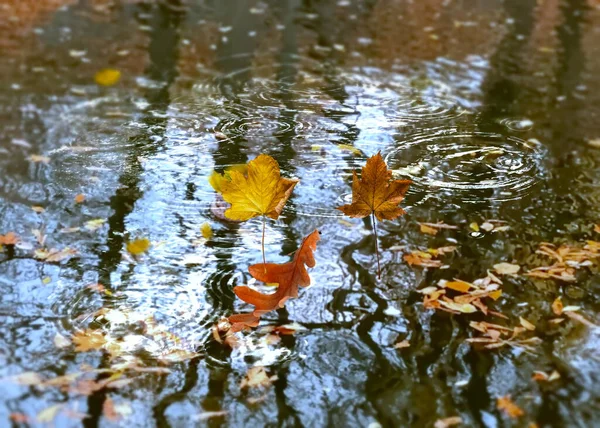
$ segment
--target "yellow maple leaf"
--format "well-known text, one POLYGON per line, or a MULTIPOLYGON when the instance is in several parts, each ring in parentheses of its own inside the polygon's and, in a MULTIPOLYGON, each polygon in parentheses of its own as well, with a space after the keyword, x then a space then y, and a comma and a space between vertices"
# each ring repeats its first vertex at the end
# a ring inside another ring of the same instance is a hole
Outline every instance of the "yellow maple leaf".
POLYGON ((225 180, 220 183, 221 192, 224 200, 232 205, 225 212, 225 216, 232 220, 244 221, 257 216, 263 215, 274 219, 278 218, 294 187, 299 181, 281 177, 278 163, 270 156, 262 154, 248 163, 247 176, 236 170, 229 172, 231 180, 225 180))
POLYGON ((120 80, 121 76, 121 71, 114 69, 108 68, 98 71, 95 75, 95 82, 100 85, 105 86, 112 86, 116 84, 120 80))
POLYGON ((367 160, 366 166, 362 168, 362 174, 360 180, 355 171, 353 174, 352 197, 352 203, 337 208, 350 217, 361 218, 373 214, 380 220, 393 219, 405 213, 404 210, 398 206, 404 198, 411 182, 410 180, 392 180, 392 171, 388 169, 380 153, 378 153, 367 160))
POLYGON ((222 185, 226 182, 231 181, 231 173, 234 171, 240 172, 241 174, 246 175, 249 167, 245 164, 235 164, 230 166, 225 169, 223 174, 214 171, 209 178, 209 183, 217 193, 222 193, 222 185))
POLYGON ((146 238, 140 238, 134 240, 127 243, 126 248, 129 253, 133 255, 140 255, 144 253, 149 249, 150 245, 150 241, 146 238))

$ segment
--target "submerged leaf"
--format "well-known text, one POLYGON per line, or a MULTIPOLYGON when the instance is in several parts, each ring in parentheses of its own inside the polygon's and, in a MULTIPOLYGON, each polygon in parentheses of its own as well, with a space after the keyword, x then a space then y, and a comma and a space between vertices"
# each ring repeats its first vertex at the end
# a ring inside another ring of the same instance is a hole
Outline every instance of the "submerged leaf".
POLYGON ((212 238, 213 236, 213 231, 211 226, 210 223, 206 222, 201 226, 201 232, 203 237, 208 240, 212 238))

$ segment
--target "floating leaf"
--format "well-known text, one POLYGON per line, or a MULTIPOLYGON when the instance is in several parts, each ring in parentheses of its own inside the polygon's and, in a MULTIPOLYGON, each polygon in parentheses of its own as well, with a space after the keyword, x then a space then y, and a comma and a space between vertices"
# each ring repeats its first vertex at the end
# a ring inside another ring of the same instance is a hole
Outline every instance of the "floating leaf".
POLYGON ((20 242, 20 240, 18 236, 13 232, 9 232, 5 235, 0 235, 0 245, 14 245, 20 242))
POLYGON ((392 179, 392 171, 386 166, 380 152, 368 159, 362 170, 360 180, 355 170, 353 174, 352 195, 352 203, 336 208, 349 217, 363 218, 372 214, 375 237, 378 277, 382 276, 379 258, 378 240, 375 218, 381 221, 394 219, 403 214, 404 210, 399 207, 411 183, 411 180, 398 180, 392 179))
POLYGON ((438 229, 422 223, 420 223, 420 229, 421 233, 427 234, 435 236, 439 231, 439 229, 438 229))
POLYGON ((127 251, 131 254, 135 256, 141 255, 147 251, 150 247, 151 243, 147 238, 139 238, 128 242, 126 246, 127 251))
POLYGON ((563 304, 561 298, 562 297, 557 297, 552 304, 552 309, 555 315, 561 315, 563 312, 563 304))
POLYGON ((285 303, 289 298, 298 296, 298 286, 307 287, 310 283, 310 277, 305 267, 315 267, 314 251, 320 238, 320 233, 316 230, 306 237, 296 252, 292 261, 284 264, 264 263, 250 266, 249 271, 252 276, 258 280, 267 283, 278 283, 277 290, 271 294, 264 294, 245 286, 236 286, 233 291, 240 299, 256 307, 251 314, 239 314, 233 315, 228 319, 232 324, 232 330, 239 330, 245 326, 257 326, 260 316, 267 312, 283 307, 285 303))
POLYGON ((515 264, 508 263, 502 262, 504 263, 499 263, 494 265, 493 267, 495 271, 499 274, 508 275, 513 275, 517 274, 520 270, 520 266, 515 264))
POLYGON ((392 219, 404 214, 404 210, 398 206, 402 201, 411 183, 411 180, 392 180, 392 171, 388 169, 380 153, 378 153, 367 160, 366 166, 362 168, 361 179, 354 171, 353 175, 352 196, 352 203, 337 208, 346 215, 356 218, 362 218, 372 214, 379 220, 392 219))
POLYGON ((105 69, 101 70, 96 73, 94 79, 97 84, 104 86, 112 86, 119 82, 122 73, 118 70, 110 68, 105 69))
POLYGON ((456 425, 462 424, 463 421, 461 417, 457 416, 453 416, 453 417, 444 418, 442 419, 438 419, 434 424, 434 428, 448 428, 452 427, 456 425))
POLYGON ((392 347, 395 349, 400 349, 410 347, 410 344, 408 340, 404 340, 402 341, 397 343, 392 347))
POLYGON ((524 328, 528 330, 533 331, 536 329, 535 325, 528 321, 524 318, 523 317, 519 317, 520 323, 524 328))
POLYGON ((44 423, 48 424, 52 422, 56 417, 61 410, 65 404, 58 404, 47 408, 38 413, 37 418, 37 422, 44 423))
POLYGON ((515 419, 520 417, 524 415, 523 410, 516 405, 511 399, 511 397, 507 395, 508 396, 499 397, 497 400, 497 408, 502 411, 511 418, 515 419))
POLYGON ((206 222, 201 226, 201 232, 203 237, 208 240, 212 238, 213 236, 213 231, 211 226, 210 223, 206 222))
POLYGON ((262 215, 275 219, 279 217, 298 180, 292 180, 281 177, 279 167, 275 159, 267 155, 262 154, 248 163, 247 176, 235 170, 230 171, 230 180, 222 180, 219 185, 224 200, 232 205, 225 213, 226 217, 233 220, 244 221, 257 216, 262 215))
POLYGON ((74 199, 75 203, 79 204, 84 202, 86 198, 85 195, 80 193, 81 194, 77 194, 74 199))
POLYGON ((104 225, 107 219, 99 218, 97 219, 90 220, 85 223, 85 228, 91 231, 95 231, 104 225))
POLYGON ((49 250, 45 249, 41 249, 35 250, 34 255, 36 258, 44 261, 50 263, 57 263, 62 261, 77 254, 77 251, 68 247, 62 250, 52 249, 49 250))
POLYGON ((41 155, 31 154, 27 159, 35 163, 42 163, 47 164, 50 162, 50 158, 46 156, 41 155))

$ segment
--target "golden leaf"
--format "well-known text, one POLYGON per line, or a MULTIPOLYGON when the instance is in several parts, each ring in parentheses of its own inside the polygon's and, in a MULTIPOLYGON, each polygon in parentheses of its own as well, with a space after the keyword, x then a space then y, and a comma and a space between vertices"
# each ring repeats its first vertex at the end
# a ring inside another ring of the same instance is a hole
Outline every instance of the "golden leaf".
POLYGON ((511 400, 510 396, 506 396, 497 398, 497 408, 502 411, 511 418, 517 418, 524 415, 524 411, 520 408, 511 400))
POLYGON ((231 181, 231 173, 235 171, 239 172, 243 175, 246 175, 248 170, 248 165, 244 164, 235 164, 225 169, 223 174, 214 171, 209 178, 209 183, 217 193, 222 193, 222 185, 226 182, 231 181))
POLYGON ((146 252, 150 247, 150 241, 146 238, 140 238, 135 240, 134 240, 127 243, 126 248, 129 253, 135 256, 140 255, 146 252))
POLYGON ((76 331, 72 338, 72 340, 75 345, 75 351, 80 352, 88 352, 86 351, 101 349, 105 345, 106 341, 105 337, 100 331, 87 329, 83 331, 76 331))
POLYGON ((98 71, 95 75, 94 81, 98 84, 104 86, 112 86, 119 82, 121 75, 121 71, 114 69, 109 68, 98 71))
POLYGON ((201 226, 201 232, 203 237, 208 240, 212 238, 213 236, 213 232, 210 223, 206 222, 201 226))
POLYGON ((244 221, 259 215, 264 215, 274 219, 278 218, 294 187, 299 181, 282 178, 278 164, 273 158, 267 155, 262 154, 248 163, 248 171, 246 175, 234 170, 229 173, 231 180, 224 180, 219 183, 223 198, 227 202, 231 204, 230 208, 225 211, 225 216, 232 220, 244 221))
POLYGON ((353 174, 352 197, 352 203, 337 208, 346 215, 357 218, 362 218, 374 213, 377 219, 381 220, 388 219, 393 219, 405 213, 404 210, 398 206, 404 198, 411 182, 410 180, 392 180, 392 171, 388 169, 380 153, 378 153, 367 160, 366 166, 362 168, 362 174, 360 180, 355 171, 353 174))

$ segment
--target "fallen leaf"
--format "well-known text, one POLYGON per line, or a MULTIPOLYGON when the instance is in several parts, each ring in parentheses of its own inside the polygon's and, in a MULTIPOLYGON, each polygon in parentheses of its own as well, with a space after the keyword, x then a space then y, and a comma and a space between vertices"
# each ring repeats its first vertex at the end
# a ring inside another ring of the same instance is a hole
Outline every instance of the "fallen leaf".
POLYGON ((206 222, 201 226, 201 232, 203 237, 208 240, 212 238, 213 236, 213 231, 211 226, 210 223, 206 222))
POLYGON ((56 417, 62 408, 63 408, 64 404, 58 404, 49 407, 37 414, 37 421, 41 423, 51 423, 56 417))
POLYGON ((0 245, 14 245, 20 242, 20 240, 18 236, 13 232, 9 232, 5 235, 0 235, 0 245))
POLYGON ((229 172, 230 180, 222 180, 219 185, 224 200, 232 205, 225 212, 225 216, 233 220, 244 221, 257 216, 262 215, 275 219, 279 217, 298 180, 285 179, 281 177, 278 163, 270 156, 262 154, 248 163, 247 176, 235 170, 229 172))
POLYGON ((81 194, 77 194, 74 199, 75 203, 79 204, 84 202, 86 198, 85 195, 80 193, 81 194))
POLYGON ((502 262, 504 263, 500 263, 493 265, 494 270, 499 274, 508 275, 513 275, 517 274, 520 270, 520 266, 515 264, 508 263, 502 262))
POLYGON ((563 306, 562 302, 561 297, 557 297, 552 304, 552 309, 555 315, 561 315, 563 312, 563 306))
POLYGON ((121 77, 121 73, 119 70, 108 68, 100 70, 96 73, 94 79, 97 84, 104 86, 112 86, 119 82, 121 77))
POLYGON ((410 347, 410 344, 408 340, 404 340, 400 342, 395 344, 393 347, 395 349, 400 349, 410 347))
POLYGON ((85 224, 85 228, 91 231, 95 231, 104 225, 106 221, 106 219, 98 218, 100 219, 95 219, 87 221, 85 224))
POLYGON ((594 232, 599 233, 600 233, 600 224, 595 224, 594 227, 594 232))
POLYGON ((49 263, 57 263, 62 261, 77 254, 77 251, 68 247, 62 250, 52 249, 49 250, 45 249, 39 249, 34 251, 34 256, 38 259, 42 260, 49 263))
POLYGON ((470 289, 474 287, 473 285, 467 282, 461 281, 448 281, 443 283, 439 285, 441 285, 445 288, 449 288, 462 293, 467 293, 470 289))
POLYGON ((116 411, 115 407, 114 402, 110 397, 106 397, 106 398, 103 403, 103 407, 102 411, 104 416, 110 421, 114 422, 118 421, 121 417, 121 415, 116 411))
POLYGON ((298 296, 298 286, 307 287, 310 283, 310 278, 306 268, 315 266, 314 252, 321 235, 315 230, 303 240, 292 261, 284 264, 256 264, 249 267, 250 274, 259 281, 278 284, 277 290, 271 294, 264 294, 245 286, 234 286, 234 293, 242 300, 256 307, 251 314, 238 314, 230 316, 229 320, 232 324, 232 330, 237 331, 245 326, 257 327, 260 316, 267 312, 283 307, 286 301, 290 298, 298 296))
POLYGON ((67 347, 71 345, 71 341, 63 336, 59 333, 56 333, 55 337, 54 338, 54 345, 58 348, 63 348, 67 347))
POLYGON ((35 163, 42 163, 47 164, 50 162, 50 158, 46 156, 41 155, 31 154, 27 159, 35 163))
POLYGON ((129 253, 135 256, 141 255, 147 251, 150 247, 150 241, 146 238, 141 238, 130 241, 126 244, 126 248, 129 253))
POLYGON ((222 193, 222 188, 223 184, 231 180, 231 173, 235 171, 239 172, 243 175, 247 175, 248 169, 248 164, 236 164, 226 168, 222 175, 214 170, 209 178, 209 183, 217 193, 222 193))
POLYGON ((434 428, 449 428, 456 425, 462 424, 462 418, 458 416, 454 416, 452 417, 445 418, 441 419, 438 419, 434 424, 434 428))
POLYGON ((528 321, 524 318, 523 317, 519 317, 520 323, 524 328, 528 330, 533 331, 536 329, 535 325, 528 321))
POLYGON ((432 227, 422 223, 420 223, 420 232, 426 234, 432 235, 435 236, 439 231, 439 229, 432 227))
POLYGON ((351 145, 345 144, 337 144, 337 146, 340 150, 352 152, 355 156, 361 156, 362 154, 361 150, 351 145))
POLYGON ((479 232, 480 229, 478 224, 475 222, 471 222, 469 226, 473 231, 478 232, 479 232))
POLYGON ((190 418, 194 421, 199 422, 218 417, 223 417, 227 416, 228 412, 224 410, 220 410, 222 411, 209 411, 194 415, 190 418))
POLYGON ((9 415, 9 419, 13 422, 17 423, 18 424, 28 424, 31 422, 28 416, 22 413, 12 413, 9 415))
POLYGON ((265 367, 261 366, 257 366, 249 369, 245 377, 242 381, 240 385, 240 389, 251 388, 263 388, 267 387, 271 385, 273 381, 277 379, 277 376, 269 376, 265 369, 265 367))
POLYGON ((45 208, 44 208, 40 206, 31 206, 31 209, 35 212, 39 214, 41 214, 45 212, 45 208))
POLYGON ((497 398, 497 408, 502 411, 511 418, 515 419, 519 417, 524 415, 523 410, 516 405, 511 399, 509 395, 501 397, 497 398))
POLYGON ((352 203, 337 208, 346 215, 355 218, 362 218, 372 214, 379 220, 392 219, 404 214, 404 210, 398 206, 402 201, 411 183, 411 180, 396 180, 392 179, 392 171, 388 169, 380 153, 378 153, 367 160, 366 166, 362 168, 361 178, 360 179, 354 170, 353 174, 352 197, 352 203))
POLYGON ((35 372, 30 371, 26 372, 16 375, 7 377, 0 379, 0 382, 4 382, 6 381, 20 384, 21 385, 29 386, 38 385, 43 382, 42 378, 39 374, 35 372))
POLYGON ((96 330, 87 329, 82 331, 76 331, 73 336, 72 339, 76 352, 86 352, 92 350, 96 350, 100 349, 105 345, 106 341, 104 334, 100 331, 96 330))
POLYGON ((600 138, 598 138, 596 139, 588 140, 588 145, 591 147, 596 148, 600 148, 600 138))
POLYGON ((480 226, 481 229, 487 232, 493 231, 495 226, 491 223, 486 221, 487 222, 482 223, 480 226))

